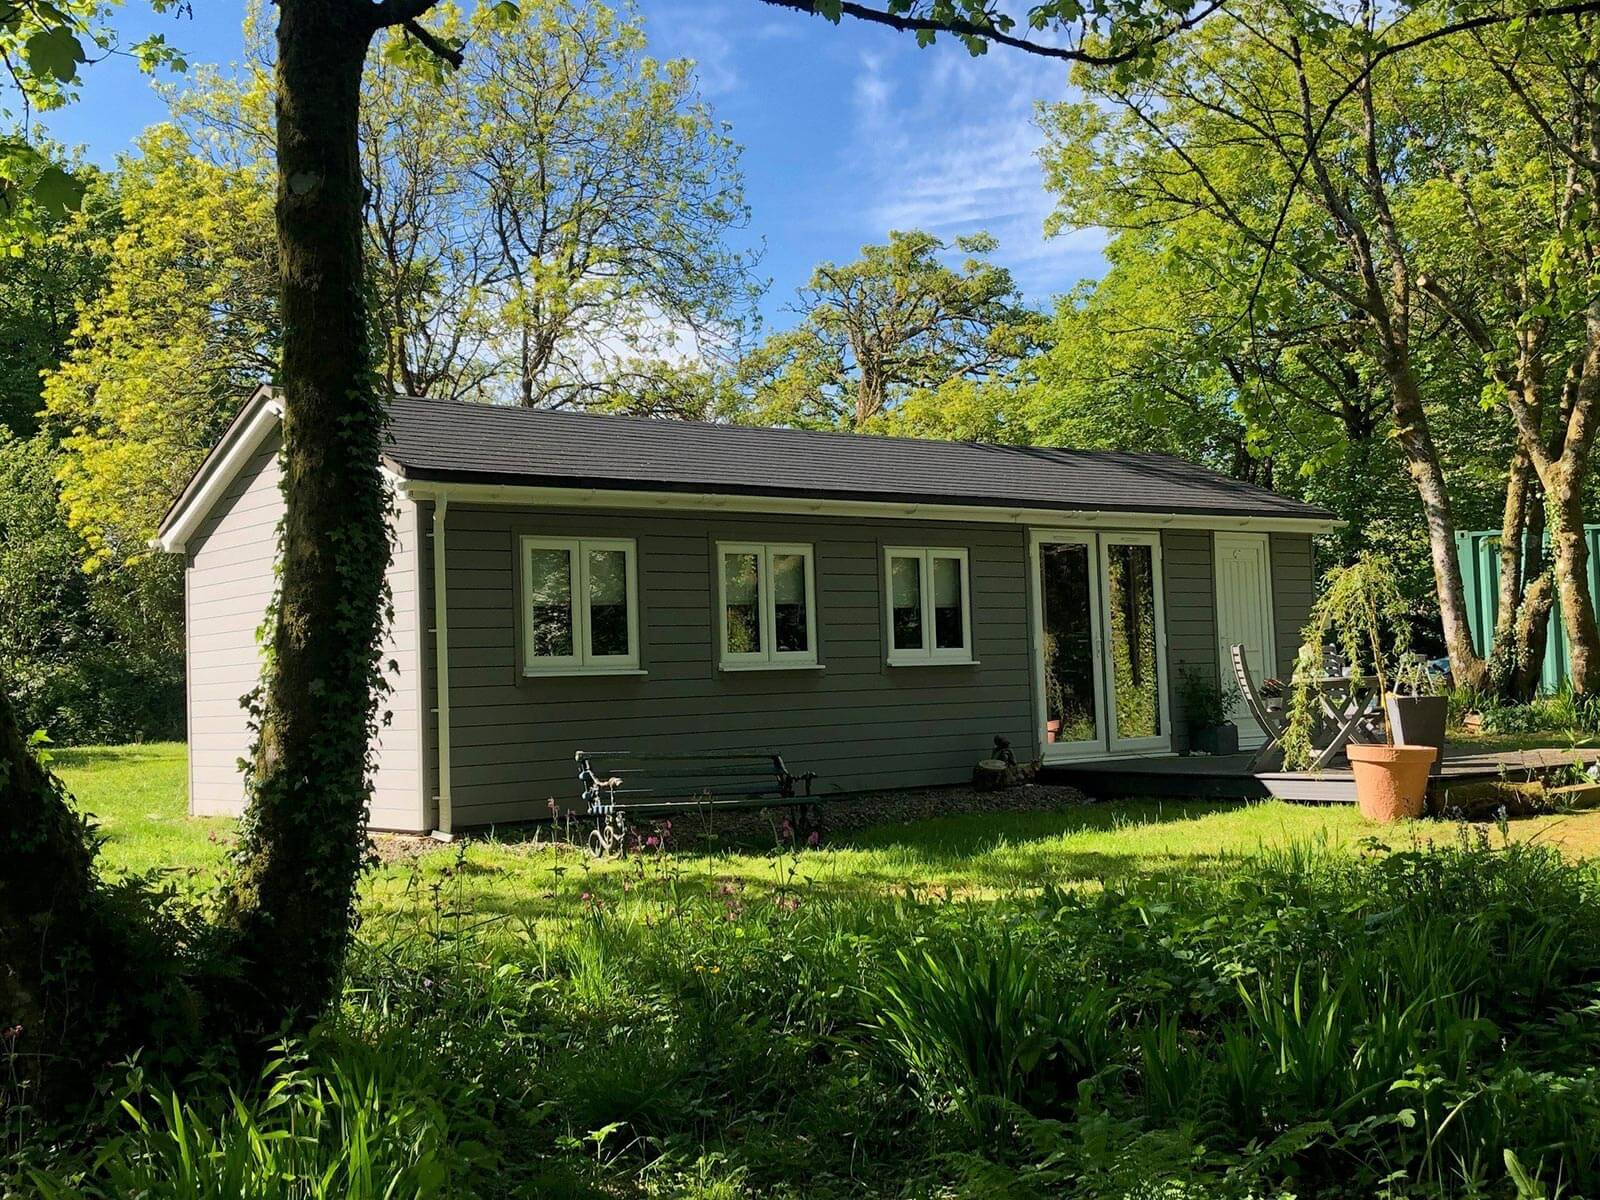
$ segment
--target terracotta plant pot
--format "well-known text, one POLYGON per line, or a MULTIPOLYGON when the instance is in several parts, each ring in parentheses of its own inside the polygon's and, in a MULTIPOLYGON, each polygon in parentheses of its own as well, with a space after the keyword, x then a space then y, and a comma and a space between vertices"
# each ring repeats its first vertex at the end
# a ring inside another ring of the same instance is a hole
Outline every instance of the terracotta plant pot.
POLYGON ((1421 817, 1423 812, 1430 769, 1437 752, 1432 746, 1350 744, 1346 750, 1355 778, 1358 806, 1365 819, 1384 822, 1421 817))
POLYGON ((1046 729, 1046 741, 1053 744, 1059 740, 1059 736, 1062 726, 1062 721, 1058 719, 1047 720, 1046 729))

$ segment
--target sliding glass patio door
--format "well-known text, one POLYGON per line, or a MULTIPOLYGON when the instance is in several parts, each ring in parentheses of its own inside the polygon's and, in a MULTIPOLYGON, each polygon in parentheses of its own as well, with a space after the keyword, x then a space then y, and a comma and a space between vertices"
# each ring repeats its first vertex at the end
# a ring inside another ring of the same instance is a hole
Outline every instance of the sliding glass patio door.
POLYGON ((1033 537, 1037 697, 1041 740, 1046 760, 1124 753, 1160 752, 1170 749, 1160 545, 1157 533, 1038 532, 1033 537))

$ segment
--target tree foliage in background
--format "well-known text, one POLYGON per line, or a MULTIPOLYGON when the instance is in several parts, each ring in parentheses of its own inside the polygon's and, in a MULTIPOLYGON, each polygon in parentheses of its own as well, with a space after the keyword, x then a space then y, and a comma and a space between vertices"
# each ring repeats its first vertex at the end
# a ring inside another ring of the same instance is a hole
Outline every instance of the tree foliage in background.
MULTIPOLYGON (((1082 71, 1087 100, 1050 109, 1048 167, 1063 226, 1110 226, 1124 242, 1145 241, 1181 258, 1219 299, 1190 343, 1220 367, 1231 357, 1217 346, 1217 331, 1239 350, 1238 411, 1293 405, 1338 420, 1348 436, 1372 425, 1368 416, 1354 423, 1334 400, 1377 392, 1385 398, 1385 434, 1401 451, 1421 508, 1445 639, 1458 680, 1483 683, 1488 668, 1471 644, 1454 534, 1463 527, 1446 451, 1453 442, 1479 459, 1496 449, 1505 544, 1516 551, 1536 509, 1510 463, 1523 441, 1502 406, 1486 415, 1478 402, 1495 360, 1468 335, 1473 322, 1495 321, 1496 303, 1485 291, 1446 292, 1445 265, 1468 249, 1479 274, 1525 272, 1557 250, 1530 214, 1511 239, 1463 241, 1461 212, 1443 220, 1438 188, 1490 186, 1481 141, 1486 121, 1497 130, 1496 143, 1528 138, 1532 130, 1507 116, 1503 90, 1461 69, 1456 54, 1404 55, 1377 61, 1373 10, 1304 10, 1267 1, 1232 10, 1164 46, 1155 70, 1137 80, 1108 72, 1082 71)), ((1500 646, 1514 665, 1495 673, 1495 686, 1525 689, 1539 649, 1550 596, 1539 577, 1502 570, 1500 646)), ((1542 177, 1547 205, 1562 190, 1547 166, 1542 177)), ((1548 148, 1527 155, 1525 169, 1554 156, 1548 148)), ((1274 437, 1300 424, 1273 420, 1274 437)), ((1541 185, 1530 178, 1528 200, 1541 185)))
MULTIPOLYGON (((754 301, 753 256, 730 248, 728 239, 748 222, 736 147, 699 95, 689 60, 656 61, 647 54, 642 19, 632 7, 549 0, 528 6, 481 6, 469 14, 445 4, 431 20, 438 38, 463 47, 461 67, 446 71, 409 61, 410 35, 397 29, 378 41, 364 86, 361 147, 368 195, 365 224, 373 317, 385 383, 397 392, 449 399, 496 399, 541 406, 590 404, 668 387, 684 365, 704 359, 724 361, 737 350, 754 301)), ((239 167, 272 159, 272 58, 258 11, 251 13, 243 69, 197 71, 192 86, 169 90, 176 119, 207 158, 239 167)))
POLYGON ((161 518, 251 390, 273 372, 280 332, 275 287, 277 259, 271 232, 271 194, 264 164, 212 163, 193 155, 188 137, 168 124, 142 135, 137 154, 124 158, 115 177, 118 229, 100 242, 100 256, 107 265, 105 288, 83 306, 69 356, 45 381, 44 399, 48 426, 62 440, 62 495, 72 525, 86 543, 88 569, 136 564, 151 553, 146 546, 161 518))
POLYGON ((182 629, 160 586, 152 588, 150 578, 114 569, 91 577, 80 570, 84 546, 62 518, 56 478, 57 452, 44 435, 20 441, 0 433, 0 613, 0 662, 25 728, 47 730, 54 740, 65 742, 114 742, 180 735, 182 727, 182 658, 172 648, 182 629))
MULTIPOLYGON (((84 65, 114 53, 132 57, 147 74, 162 69, 183 70, 186 64, 162 34, 154 34, 124 47, 107 22, 111 6, 103 0, 9 0, 0 10, 0 67, 8 86, 0 97, 0 254, 26 254, 37 247, 39 230, 79 209, 89 180, 85 172, 61 156, 58 149, 35 137, 32 115, 60 107, 74 99, 84 65)), ((186 9, 190 0, 148 0, 157 13, 186 9)))
MULTIPOLYGON (((825 263, 816 268, 793 309, 801 320, 795 328, 775 334, 744 360, 739 369, 750 397, 740 417, 754 423, 881 432, 894 414, 914 396, 935 409, 963 394, 970 403, 971 385, 1006 376, 1029 354, 1042 325, 1038 315, 1025 308, 1010 272, 988 260, 997 248, 994 239, 983 234, 957 239, 952 247, 927 232, 892 232, 888 244, 865 246, 859 259, 844 265, 825 263), (965 256, 958 268, 947 265, 940 256, 951 248, 965 256)), ((905 431, 909 413, 894 424, 905 431)))

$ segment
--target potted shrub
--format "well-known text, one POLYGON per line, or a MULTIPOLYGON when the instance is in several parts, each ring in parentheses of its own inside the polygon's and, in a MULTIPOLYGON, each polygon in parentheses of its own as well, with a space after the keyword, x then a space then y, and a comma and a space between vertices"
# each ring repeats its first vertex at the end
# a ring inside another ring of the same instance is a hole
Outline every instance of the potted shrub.
POLYGON ((1213 755, 1232 754, 1238 752, 1238 728, 1227 719, 1239 700, 1237 687, 1221 687, 1209 677, 1191 668, 1185 668, 1179 675, 1178 692, 1188 729, 1190 750, 1213 755))
POLYGON ((1402 657, 1390 691, 1385 694, 1386 715, 1395 743, 1431 747, 1436 751, 1430 773, 1438 775, 1442 770, 1449 711, 1449 697, 1440 691, 1438 678, 1431 672, 1422 656, 1409 654, 1402 657))
MULTIPOLYGON (((1352 690, 1370 677, 1379 696, 1386 697, 1409 648, 1409 611, 1391 564, 1385 556, 1364 554, 1353 563, 1329 572, 1305 630, 1293 679, 1283 744, 1286 767, 1307 770, 1314 758, 1312 735, 1321 717, 1317 691, 1326 649, 1331 646, 1342 652, 1352 677, 1352 690)), ((1351 744, 1345 749, 1354 775, 1358 804, 1366 818, 1385 821, 1422 815, 1429 772, 1439 752, 1434 746, 1409 744, 1398 738, 1386 703, 1379 708, 1385 735, 1384 744, 1351 744)))

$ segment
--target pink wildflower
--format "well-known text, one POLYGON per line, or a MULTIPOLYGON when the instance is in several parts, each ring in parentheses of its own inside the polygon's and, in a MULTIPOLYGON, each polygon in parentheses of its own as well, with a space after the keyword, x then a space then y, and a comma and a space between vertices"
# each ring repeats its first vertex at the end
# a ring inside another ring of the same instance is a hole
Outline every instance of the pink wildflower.
POLYGON ((807 846, 814 849, 818 847, 820 840, 820 833, 816 830, 812 830, 808 836, 807 841, 807 846))

